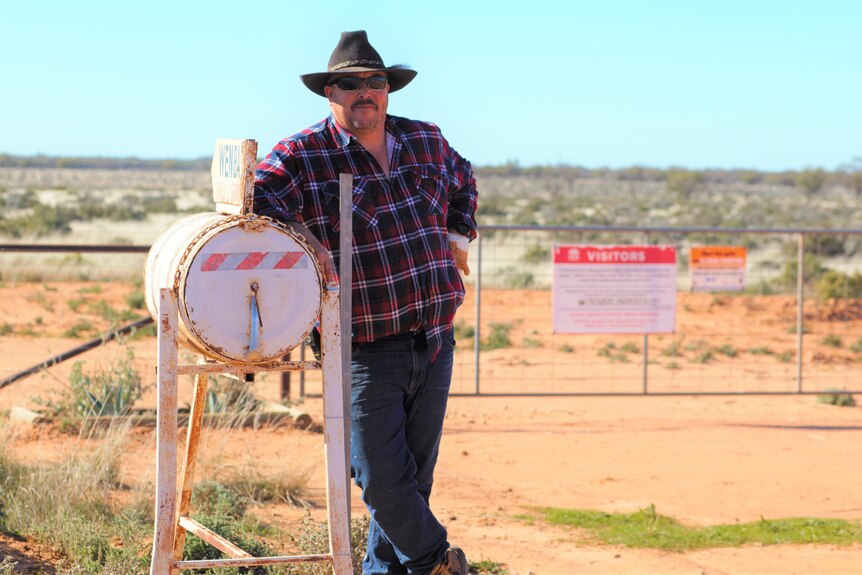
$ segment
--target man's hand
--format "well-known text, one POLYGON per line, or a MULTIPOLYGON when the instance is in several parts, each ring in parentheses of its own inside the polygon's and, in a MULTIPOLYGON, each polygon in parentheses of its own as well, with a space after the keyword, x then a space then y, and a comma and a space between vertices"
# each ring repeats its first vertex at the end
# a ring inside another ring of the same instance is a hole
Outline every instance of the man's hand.
POLYGON ((449 247, 457 268, 463 272, 466 277, 470 274, 468 263, 469 238, 451 230, 449 230, 449 247))

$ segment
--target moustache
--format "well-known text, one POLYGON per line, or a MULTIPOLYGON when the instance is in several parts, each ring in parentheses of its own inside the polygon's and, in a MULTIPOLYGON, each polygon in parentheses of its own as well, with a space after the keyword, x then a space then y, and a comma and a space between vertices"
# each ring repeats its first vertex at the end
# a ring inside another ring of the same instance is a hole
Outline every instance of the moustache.
POLYGON ((368 99, 364 100, 360 100, 354 103, 351 107, 351 110, 361 106, 372 106, 376 111, 378 108, 377 104, 373 100, 368 99))

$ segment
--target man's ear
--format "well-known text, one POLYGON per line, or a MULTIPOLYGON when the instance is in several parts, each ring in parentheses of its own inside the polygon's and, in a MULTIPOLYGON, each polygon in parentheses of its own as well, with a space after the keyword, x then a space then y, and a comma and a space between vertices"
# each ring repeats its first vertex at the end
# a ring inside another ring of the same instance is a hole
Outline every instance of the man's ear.
POLYGON ((332 90, 331 86, 324 86, 324 93, 327 98, 331 100, 332 90))

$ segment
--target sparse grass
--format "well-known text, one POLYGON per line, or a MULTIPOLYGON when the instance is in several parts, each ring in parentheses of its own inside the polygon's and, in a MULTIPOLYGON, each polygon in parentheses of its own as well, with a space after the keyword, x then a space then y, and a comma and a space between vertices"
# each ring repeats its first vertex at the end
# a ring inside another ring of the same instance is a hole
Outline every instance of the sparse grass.
POLYGON ((504 284, 507 288, 514 289, 525 289, 534 285, 535 281, 535 277, 533 273, 513 270, 501 271, 501 274, 504 278, 504 284))
MULTIPOLYGON (((788 335, 789 334, 796 334, 798 330, 798 326, 796 324, 792 324, 787 330, 788 335)), ((804 334, 810 333, 810 329, 807 325, 803 325, 802 332, 804 334)))
POLYGON ((475 331, 474 327, 465 323, 461 321, 459 321, 454 324, 453 328, 456 341, 459 340, 473 338, 475 335, 475 331))
POLYGON ((17 573, 16 568, 19 563, 12 561, 10 557, 4 557, 0 565, 0 575, 13 575, 17 573))
POLYGON ((640 353, 640 348, 636 343, 632 342, 627 342, 620 347, 620 351, 627 353, 640 353))
POLYGON ((725 344, 715 350, 719 353, 724 355, 728 357, 737 357, 738 353, 736 349, 730 344, 725 344))
POLYGON ((854 352, 858 353, 862 352, 862 338, 858 338, 853 344, 852 343, 849 349, 854 352))
POLYGON ((670 370, 677 370, 682 369, 680 365, 678 363, 674 362, 670 362, 666 364, 665 363, 665 368, 669 369, 670 370))
POLYGON ((77 313, 86 302, 88 301, 84 298, 75 298, 66 301, 66 305, 72 312, 77 313))
POLYGON ((563 344, 559 347, 559 351, 565 353, 573 353, 575 352, 575 348, 569 344, 563 344))
POLYGON ((475 573, 478 575, 508 575, 509 571, 504 564, 485 559, 476 562, 470 561, 469 564, 469 569, 471 573, 475 573))
POLYGON ((536 339, 528 337, 524 337, 522 341, 522 347, 530 349, 531 348, 540 348, 544 346, 541 340, 536 339))
POLYGON ((489 323, 490 333, 481 344, 481 349, 487 351, 504 348, 511 347, 510 333, 514 326, 511 322, 505 323, 489 323))
POLYGON ((698 339, 684 346, 685 351, 701 351, 708 347, 708 342, 703 339, 698 339))
POLYGON ((129 308, 133 310, 144 309, 146 306, 146 297, 143 291, 136 291, 129 294, 124 298, 129 308))
POLYGON ((784 363, 788 363, 792 360, 794 356, 794 352, 789 351, 785 351, 778 354, 777 358, 780 362, 784 363))
MULTIPOLYGON (((302 522, 301 531, 299 537, 288 535, 289 539, 302 554, 329 553, 328 533, 326 524, 314 522, 310 515, 306 515, 302 522)), ((352 561, 354 573, 362 573, 361 565, 366 549, 369 524, 369 517, 366 513, 351 521, 350 536, 352 561)), ((331 575, 332 569, 330 565, 318 563, 309 565, 301 572, 305 575, 331 575)))
MULTIPOLYGON (((103 435, 82 437, 78 448, 58 464, 24 465, 9 457, 4 429, 0 427, 0 510, 0 530, 19 534, 51 548, 61 556, 63 573, 78 575, 144 575, 148 572, 152 542, 153 504, 150 487, 127 494, 120 501, 114 494, 118 488, 127 491, 132 488, 119 484, 119 465, 127 453, 128 426, 117 425, 103 435)), ((193 490, 192 517, 254 555, 273 555, 285 550, 292 554, 328 553, 328 535, 325 523, 315 523, 308 514, 297 534, 286 534, 261 522, 248 511, 249 498, 234 491, 234 486, 225 486, 213 481, 200 481, 193 490), (277 548, 269 541, 283 541, 285 549, 277 548)), ((360 572, 368 531, 368 516, 364 515, 353 520, 351 527, 352 560, 356 573, 360 572)), ((188 535, 184 551, 184 559, 222 558, 222 554, 193 535, 188 535)), ((316 564, 303 567, 302 574, 331 575, 330 564, 316 564)), ((220 569, 218 573, 298 573, 290 569, 273 571, 232 569, 220 569)), ((9 561, 0 564, 0 575, 12 574, 9 561)))
POLYGON ((697 354, 692 360, 695 363, 701 364, 705 364, 710 362, 714 360, 715 358, 714 354, 710 350, 706 350, 697 354))
POLYGON ((149 324, 137 329, 130 333, 128 337, 130 341, 136 341, 148 337, 157 337, 157 330, 155 324, 149 324))
POLYGON ((855 399, 852 395, 840 390, 831 389, 817 396, 817 402, 825 404, 843 407, 855 407, 856 403, 855 399))
POLYGON ((105 369, 98 369, 91 373, 84 373, 81 362, 75 362, 69 377, 69 385, 61 391, 55 399, 32 398, 36 403, 44 407, 48 415, 58 418, 63 425, 76 430, 86 424, 88 418, 103 416, 127 415, 144 391, 140 375, 133 365, 134 354, 131 348, 126 348, 124 357, 115 360, 105 369))
POLYGON ((550 261, 550 251, 548 247, 536 244, 526 250, 521 259, 526 263, 535 264, 550 261))
POLYGON ((726 299, 726 298, 719 296, 713 296, 710 302, 709 307, 717 306, 721 307, 726 305, 728 303, 726 299))
POLYGON ((83 319, 79 319, 74 325, 62 332, 62 337, 75 338, 79 338, 89 333, 94 334, 96 331, 93 325, 89 320, 83 319))
POLYGON ((771 348, 764 346, 756 346, 758 347, 749 348, 747 353, 754 355, 773 355, 775 352, 771 348))
POLYGON ((46 311, 53 312, 55 308, 53 302, 49 301, 43 291, 37 291, 27 296, 26 299, 28 302, 32 302, 37 304, 46 310, 46 311))
POLYGON ((661 351, 662 355, 670 357, 680 357, 683 355, 681 349, 681 342, 673 341, 669 346, 661 351))
POLYGON ((118 487, 119 464, 126 454, 128 427, 117 424, 107 435, 98 438, 82 436, 80 445, 62 461, 56 464, 32 466, 19 464, 8 457, 0 457, 0 474, 5 488, 0 491, 0 505, 4 512, 0 521, 4 530, 19 533, 53 549, 66 558, 64 562, 78 574, 85 575, 101 573, 145 573, 148 565, 148 537, 152 532, 152 503, 148 495, 130 499, 126 508, 117 507, 110 492, 118 487))
POLYGON ((535 510, 547 523, 586 530, 590 539, 608 545, 622 545, 633 548, 650 548, 681 552, 699 549, 751 545, 818 544, 847 545, 862 542, 862 525, 858 522, 836 519, 796 518, 769 520, 765 518, 755 522, 717 525, 698 528, 684 526, 672 518, 658 514, 653 504, 645 508, 630 514, 571 509, 541 508, 535 510))
POLYGON ((228 477, 222 479, 222 483, 232 492, 256 504, 261 504, 274 501, 289 504, 294 506, 308 508, 312 507, 312 502, 309 496, 309 485, 313 471, 311 467, 305 469, 293 471, 281 471, 271 475, 265 475, 253 462, 233 470, 228 477))
POLYGON ((821 339, 821 344, 831 347, 838 348, 842 347, 843 341, 841 337, 833 333, 829 333, 821 339))
POLYGON ((17 332, 18 335, 29 337, 38 337, 39 333, 34 329, 32 325, 27 324, 21 327, 17 332))
POLYGON ((598 356, 607 358, 613 363, 628 363, 629 361, 627 354, 622 348, 618 349, 615 342, 611 341, 606 343, 603 347, 598 350, 597 354, 598 356))
POLYGON ((2 323, 4 324, 0 324, 0 336, 3 336, 15 333, 15 329, 13 325, 7 322, 2 323))
POLYGON ((107 321, 112 325, 116 325, 120 322, 134 320, 139 316, 131 309, 120 311, 114 308, 104 299, 101 299, 97 302, 91 303, 88 309, 89 313, 96 315, 107 321))

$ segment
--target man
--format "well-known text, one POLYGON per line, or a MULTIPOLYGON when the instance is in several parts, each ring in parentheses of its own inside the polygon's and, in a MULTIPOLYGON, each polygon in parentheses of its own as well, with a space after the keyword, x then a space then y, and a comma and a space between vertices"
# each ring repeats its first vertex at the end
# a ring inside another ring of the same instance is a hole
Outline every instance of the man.
POLYGON ((476 236, 475 214, 477 194, 471 165, 451 148, 435 125, 387 115, 389 94, 407 85, 417 73, 405 67, 386 67, 364 31, 344 32, 331 56, 327 71, 300 76, 306 87, 329 100, 330 117, 280 142, 257 168, 254 212, 283 221, 296 221, 304 225, 339 260, 339 173, 353 173, 353 316, 351 468, 371 516, 363 573, 467 574, 465 553, 448 543, 446 531, 430 510, 429 501, 450 384, 454 349, 452 319, 465 294, 458 268, 467 275, 467 243, 476 236))

